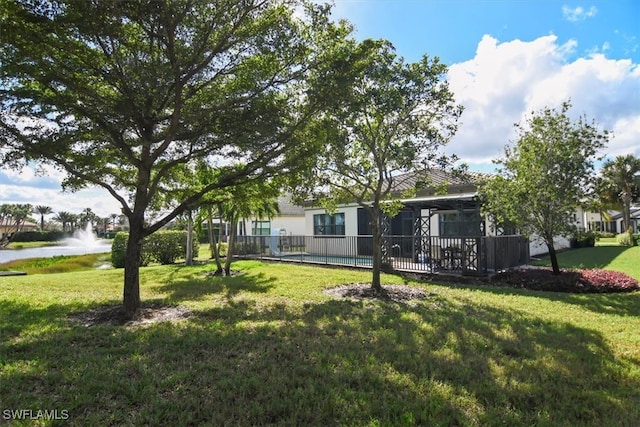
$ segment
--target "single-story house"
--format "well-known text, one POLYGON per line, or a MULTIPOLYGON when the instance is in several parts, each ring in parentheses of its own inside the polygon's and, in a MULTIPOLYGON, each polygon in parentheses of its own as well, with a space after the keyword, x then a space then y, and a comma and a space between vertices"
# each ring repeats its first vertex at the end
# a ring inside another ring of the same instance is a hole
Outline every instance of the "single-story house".
POLYGON ((615 220, 611 219, 621 213, 618 211, 609 210, 605 213, 593 212, 588 211, 584 213, 584 217, 585 229, 589 231, 597 231, 617 234, 620 230, 618 224, 615 220))
MULTIPOLYGON (((412 265, 428 263, 442 269, 460 272, 471 271, 478 272, 528 262, 528 248, 523 247, 526 240, 509 230, 500 230, 482 215, 478 187, 475 182, 463 179, 438 169, 430 174, 428 187, 418 190, 414 197, 401 199, 403 207, 397 215, 383 222, 383 257, 392 258, 396 262, 401 259, 412 265), (519 246, 514 250, 503 249, 498 242, 507 240, 496 237, 512 235, 511 244, 519 246), (504 260, 508 251, 512 260, 504 260), (505 251, 500 255, 495 251, 505 251)), ((327 255, 339 256, 349 251, 361 256, 371 256, 371 219, 368 211, 356 203, 340 205, 331 215, 321 207, 311 206, 305 208, 305 235, 324 243, 315 243, 315 247, 327 255), (352 242, 348 236, 356 236, 352 242), (350 246, 348 251, 344 247, 350 246)), ((413 172, 395 177, 394 194, 400 194, 405 190, 415 187, 419 176, 413 172)), ((481 176, 475 175, 476 180, 481 176)))
MULTIPOLYGON (((640 233, 640 207, 632 207, 630 214, 630 226, 633 233, 640 233)), ((624 232, 628 227, 624 223, 624 216, 622 212, 620 212, 612 217, 612 221, 615 222, 618 232, 624 232)))
MULTIPOLYGON (((430 185, 417 191, 414 197, 401 199, 403 207, 395 217, 383 219, 383 258, 401 269, 415 270, 434 269, 476 274, 528 263, 530 256, 545 254, 548 250, 546 246, 534 239, 529 241, 512 230, 499 228, 482 214, 478 186, 483 175, 477 174, 465 179, 437 170, 430 173, 430 185)), ((355 203, 340 205, 332 214, 312 203, 304 207, 290 207, 294 213, 288 217, 282 215, 270 220, 251 219, 251 225, 265 221, 261 227, 254 227, 244 235, 250 240, 250 236, 272 236, 255 243, 264 255, 310 259, 317 258, 330 259, 336 263, 360 266, 369 264, 372 253, 371 219, 367 210, 355 203)), ((420 176, 412 173, 395 176, 394 188, 396 196, 415 186, 420 176)), ((585 213, 577 208, 573 221, 577 229, 586 229, 585 213)), ((560 249, 569 247, 569 240, 560 236, 555 241, 555 248, 560 249)))
MULTIPOLYGON (((278 209, 279 213, 272 218, 252 216, 248 218, 244 218, 239 221, 236 232, 238 236, 270 236, 275 233, 279 235, 286 235, 290 236, 295 235, 300 236, 305 234, 305 212, 303 207, 293 203, 291 195, 287 194, 283 194, 277 198, 278 209)), ((217 217, 214 221, 214 232, 218 235, 222 235, 224 241, 228 240, 230 224, 223 222, 222 225, 217 217)))
MULTIPOLYGON (((585 212, 585 229, 592 231, 597 231, 608 232, 616 234, 624 232, 627 228, 624 223, 624 216, 621 211, 613 210, 609 210, 605 214, 590 212, 585 212)), ((634 204, 631 208, 631 225, 633 233, 640 233, 640 206, 634 204)))

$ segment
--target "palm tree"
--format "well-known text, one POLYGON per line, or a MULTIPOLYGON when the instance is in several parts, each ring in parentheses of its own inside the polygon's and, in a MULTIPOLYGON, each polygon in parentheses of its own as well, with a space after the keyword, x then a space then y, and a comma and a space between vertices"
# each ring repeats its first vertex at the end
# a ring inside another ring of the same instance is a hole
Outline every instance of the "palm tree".
POLYGON ((103 236, 107 237, 106 236, 108 231, 108 227, 111 222, 111 217, 109 216, 103 218, 99 218, 100 220, 100 222, 103 228, 102 230, 103 232, 103 236))
POLYGON ((69 225, 73 223, 75 215, 69 212, 63 211, 59 211, 54 220, 62 224, 62 228, 63 232, 67 231, 67 225, 69 225))
POLYGON ((241 220, 243 221, 252 216, 259 218, 271 218, 279 213, 277 198, 279 191, 278 187, 274 183, 268 182, 258 182, 260 183, 247 184, 230 189, 230 197, 222 206, 221 213, 221 217, 227 220, 231 226, 224 269, 226 276, 230 275, 230 269, 236 237, 238 225, 241 220))
POLYGON ((0 248, 4 248, 8 245, 15 234, 21 231, 25 221, 26 221, 33 208, 30 204, 4 204, 0 206, 0 248))
POLYGON ((115 231, 116 229, 116 220, 119 219, 119 215, 114 213, 113 213, 109 215, 111 216, 110 217, 112 225, 112 231, 115 231))
POLYGON ((632 155, 619 156, 612 160, 605 162, 602 168, 602 175, 597 184, 600 193, 600 197, 605 200, 617 200, 621 201, 623 216, 623 230, 628 230, 631 225, 631 203, 640 197, 640 158, 637 158, 632 155))
POLYGON ((38 205, 33 209, 33 213, 40 214, 40 230, 43 231, 44 229, 44 215, 46 215, 54 213, 51 207, 42 205, 38 205))

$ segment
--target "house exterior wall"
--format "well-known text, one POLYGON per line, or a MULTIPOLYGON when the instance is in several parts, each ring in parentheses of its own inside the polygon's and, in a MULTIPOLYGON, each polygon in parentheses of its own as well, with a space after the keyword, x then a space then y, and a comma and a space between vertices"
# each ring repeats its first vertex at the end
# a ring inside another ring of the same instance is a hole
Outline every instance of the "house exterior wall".
MULTIPOLYGON (((34 231, 36 231, 40 228, 37 224, 29 222, 30 221, 25 221, 22 225, 20 232, 34 231)), ((0 225, 0 233, 5 233, 10 230, 14 233, 15 229, 6 225, 0 225)))
POLYGON ((586 230, 597 231, 602 231, 607 232, 618 233, 619 225, 617 221, 613 220, 614 217, 620 214, 620 212, 611 210, 606 212, 609 219, 606 219, 604 214, 597 213, 585 211, 584 214, 584 221, 586 230))
MULTIPOLYGON (((268 235, 272 235, 272 230, 277 229, 285 229, 287 235, 301 235, 305 234, 305 216, 278 216, 270 219, 268 218, 259 218, 255 217, 246 219, 244 221, 246 229, 245 235, 251 236, 254 235, 253 225, 254 221, 269 221, 269 231, 268 235)), ((239 223, 238 234, 242 229, 239 223)))
MULTIPOLYGON (((358 205, 349 205, 338 208, 334 213, 344 213, 345 219, 345 236, 356 236, 358 233, 358 219, 357 215, 358 209, 358 205)), ((305 210, 305 226, 304 231, 302 234, 310 236, 314 236, 314 215, 325 214, 328 212, 323 208, 309 208, 305 210)))
MULTIPOLYGON (((635 233, 639 233, 640 231, 640 215, 637 211, 636 214, 632 213, 631 218, 631 224, 632 232, 635 233)), ((616 219, 616 226, 618 231, 619 229, 619 232, 625 232, 626 228, 623 223, 624 223, 624 219, 622 217, 616 219)))
POLYGON ((282 230, 282 229, 286 230, 286 235, 303 235, 305 232, 305 217, 301 216, 280 216, 274 218, 270 220, 271 230, 278 229, 282 230))
MULTIPOLYGON (((532 236, 529 243, 530 253, 531 256, 538 256, 548 254, 548 250, 546 244, 541 241, 536 237, 532 236)), ((570 247, 569 239, 562 237, 555 237, 554 240, 554 246, 556 250, 566 249, 570 247)))
POLYGON ((308 237, 307 247, 313 252, 321 251, 323 255, 336 256, 344 256, 347 254, 357 253, 357 242, 355 248, 353 239, 345 239, 345 236, 357 236, 358 232, 358 218, 357 214, 358 210, 358 205, 349 205, 338 208, 334 213, 344 213, 344 220, 345 232, 344 236, 314 236, 314 215, 327 214, 327 211, 323 208, 309 208, 305 209, 305 226, 302 234, 308 237))
MULTIPOLYGON (((572 223, 578 230, 583 231, 588 229, 588 218, 590 218, 587 212, 581 208, 577 208, 573 219, 572 223)), ((548 254, 548 249, 545 243, 537 236, 532 236, 530 239, 530 255, 533 256, 548 254)), ((554 239, 554 249, 559 250, 570 248, 570 241, 568 238, 561 236, 556 236, 554 239)))

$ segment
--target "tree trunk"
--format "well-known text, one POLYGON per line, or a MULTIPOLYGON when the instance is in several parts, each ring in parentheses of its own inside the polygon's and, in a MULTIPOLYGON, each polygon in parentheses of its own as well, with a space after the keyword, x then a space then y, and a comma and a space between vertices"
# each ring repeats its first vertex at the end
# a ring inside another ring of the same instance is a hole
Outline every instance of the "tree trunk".
POLYGON ((223 241, 223 237, 227 235, 226 234, 223 229, 223 227, 226 228, 222 218, 222 212, 220 208, 219 213, 219 231, 218 242, 222 242, 223 241))
POLYGON ((217 243, 215 240, 213 229, 213 223, 212 212, 210 208, 207 212, 207 226, 209 245, 211 257, 209 258, 214 259, 217 251, 216 249, 217 243))
POLYGON ((208 233, 209 237, 211 254, 211 258, 215 259, 216 266, 217 268, 215 274, 222 274, 223 271, 221 263, 220 258, 218 247, 218 242, 216 238, 215 234, 213 230, 213 222, 212 213, 211 209, 208 213, 207 217, 208 233))
POLYGON ((142 249, 143 233, 143 220, 140 218, 132 218, 130 221, 130 227, 125 259, 124 274, 124 282, 123 303, 125 312, 128 317, 133 317, 140 306, 141 301, 140 298, 139 275, 140 261, 142 249))
POLYGON ((371 286, 373 291, 377 293, 382 293, 381 279, 382 255, 382 250, 381 246, 382 242, 380 226, 379 222, 380 218, 380 211, 375 209, 372 212, 372 246, 373 244, 372 253, 373 257, 372 264, 372 281, 371 286))
POLYGON ((188 209, 187 214, 187 237, 186 248, 185 265, 189 266, 193 265, 193 226, 192 211, 188 209))
POLYGON ((555 275, 559 275, 560 271, 556 252, 553 242, 553 240, 549 241, 551 242, 547 241, 546 243, 549 253, 549 255, 551 262, 553 273, 555 275))
POLYGON ((627 232, 631 232, 630 228, 631 226, 631 202, 632 196, 630 192, 624 191, 622 195, 623 203, 623 218, 624 223, 621 231, 622 233, 627 232))
POLYGON ((231 224, 228 243, 227 254, 225 262, 224 271, 226 276, 230 276, 231 273, 230 268, 233 256, 233 249, 235 244, 235 240, 237 232, 238 222, 234 219, 229 223, 231 224))

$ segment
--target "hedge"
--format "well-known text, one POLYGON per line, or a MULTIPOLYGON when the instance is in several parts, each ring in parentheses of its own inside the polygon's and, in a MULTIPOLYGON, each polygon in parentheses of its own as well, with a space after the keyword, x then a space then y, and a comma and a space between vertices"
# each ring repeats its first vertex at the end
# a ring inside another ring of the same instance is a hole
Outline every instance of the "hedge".
POLYGON ((624 246, 636 246, 638 243, 638 237, 630 232, 628 231, 616 235, 616 240, 619 245, 624 246))
MULTIPOLYGON (((145 266, 153 261, 164 265, 173 263, 180 258, 184 258, 186 253, 187 231, 159 231, 144 238, 140 264, 141 266, 145 266)), ((128 236, 128 232, 117 232, 112 243, 111 254, 111 262, 115 268, 124 268, 128 236)), ((193 256, 197 258, 199 247, 198 241, 195 237, 192 245, 193 251, 193 256)))
POLYGON ((52 241, 59 241, 70 236, 70 234, 65 232, 59 231, 23 231, 21 232, 15 233, 11 240, 13 242, 39 242, 43 241, 47 242, 52 241))
POLYGON ((570 247, 573 248, 594 247, 597 236, 595 232, 589 231, 584 232, 577 232, 570 240, 570 247))

